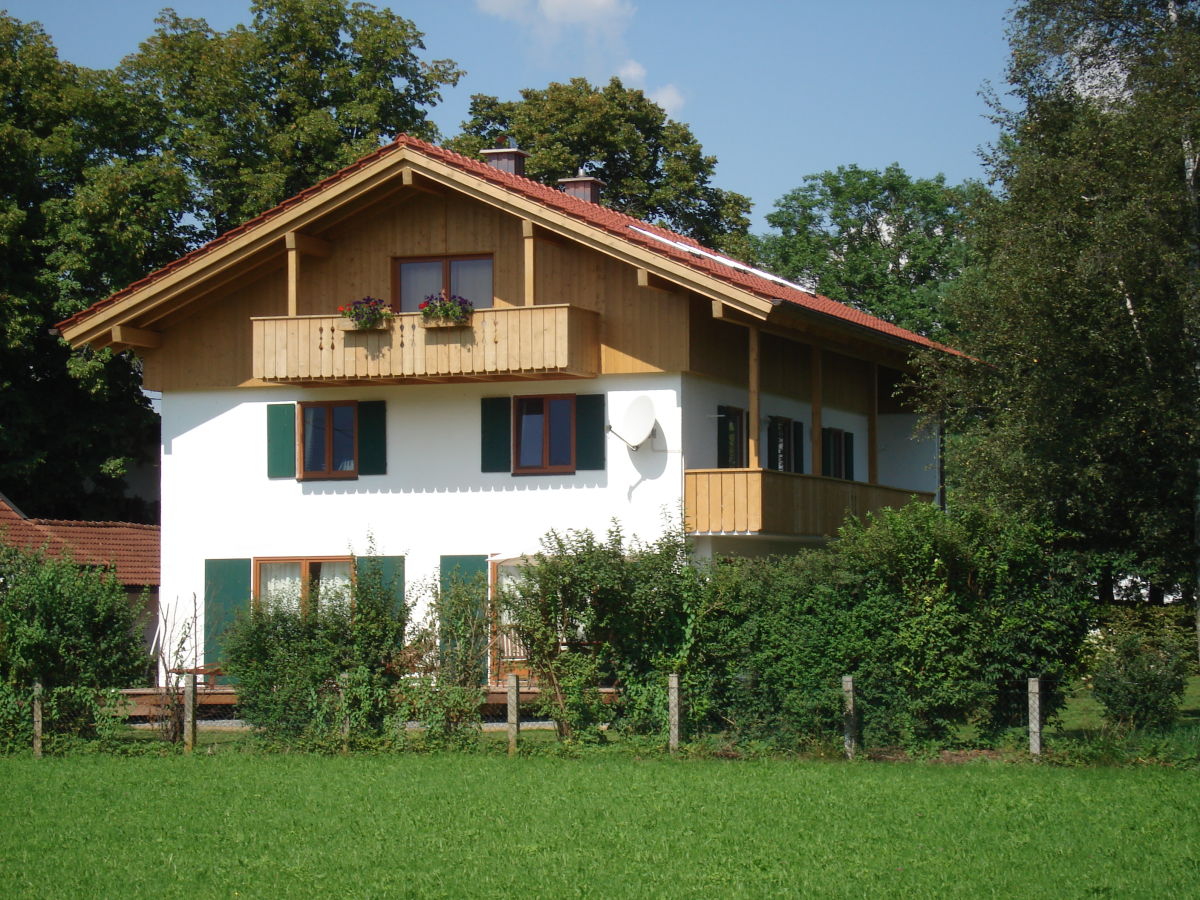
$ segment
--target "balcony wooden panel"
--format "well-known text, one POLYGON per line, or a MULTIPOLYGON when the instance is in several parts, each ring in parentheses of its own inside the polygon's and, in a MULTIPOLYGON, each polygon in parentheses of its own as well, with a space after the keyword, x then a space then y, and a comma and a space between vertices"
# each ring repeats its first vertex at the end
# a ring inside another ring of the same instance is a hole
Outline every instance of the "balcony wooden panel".
POLYGON ((839 479, 758 469, 707 469, 685 471, 684 509, 686 530, 690 533, 720 533, 769 534, 818 537, 832 535, 842 523, 848 511, 859 517, 886 507, 901 507, 915 498, 928 502, 933 500, 932 494, 839 479))
POLYGON ((349 332, 338 327, 346 321, 339 316, 263 317, 251 319, 253 338, 252 376, 258 380, 289 383, 325 383, 494 380, 530 378, 594 377, 599 371, 599 317, 596 312, 564 304, 475 310, 469 325, 457 327, 425 327, 419 313, 398 314, 384 329, 349 332))

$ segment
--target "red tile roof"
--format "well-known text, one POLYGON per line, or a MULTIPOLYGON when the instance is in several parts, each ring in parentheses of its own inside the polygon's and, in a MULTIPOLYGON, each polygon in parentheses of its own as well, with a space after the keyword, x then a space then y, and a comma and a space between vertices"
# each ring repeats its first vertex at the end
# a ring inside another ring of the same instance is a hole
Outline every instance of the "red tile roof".
POLYGON ((159 526, 132 523, 42 519, 28 519, 0 493, 0 541, 28 550, 42 550, 52 557, 70 556, 77 563, 96 566, 113 565, 122 584, 129 586, 157 586, 159 582, 159 526))
POLYGON ((590 203, 533 180, 502 171, 486 163, 406 135, 399 135, 394 141, 252 219, 134 283, 123 290, 59 323, 59 329, 80 322, 137 290, 202 256, 313 196, 324 191, 382 157, 407 148, 603 230, 641 248, 690 267, 764 299, 783 301, 876 333, 917 345, 957 352, 941 344, 842 303, 741 270, 662 242, 669 241, 705 250, 697 241, 597 204, 590 203))

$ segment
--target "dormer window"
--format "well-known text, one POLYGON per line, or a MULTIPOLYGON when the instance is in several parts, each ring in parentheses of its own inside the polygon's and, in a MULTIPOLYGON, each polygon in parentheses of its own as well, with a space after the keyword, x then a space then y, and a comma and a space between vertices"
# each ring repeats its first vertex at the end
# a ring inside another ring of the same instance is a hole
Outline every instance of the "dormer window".
POLYGON ((475 309, 493 307, 493 262, 490 255, 471 255, 473 256, 432 257, 398 260, 396 264, 396 280, 400 312, 417 312, 420 304, 429 296, 440 294, 459 296, 470 300, 475 309))

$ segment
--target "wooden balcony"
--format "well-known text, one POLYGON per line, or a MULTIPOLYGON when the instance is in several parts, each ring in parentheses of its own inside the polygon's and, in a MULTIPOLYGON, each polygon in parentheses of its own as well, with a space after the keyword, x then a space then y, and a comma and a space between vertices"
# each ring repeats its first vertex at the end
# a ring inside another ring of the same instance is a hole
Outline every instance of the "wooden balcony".
POLYGON ((268 382, 305 384, 386 383, 442 381, 509 380, 521 378, 593 378, 599 371, 599 316, 594 311, 563 305, 477 309, 468 325, 453 327, 427 327, 418 313, 398 314, 384 329, 365 331, 343 330, 347 320, 337 315, 253 318, 253 378, 268 382))
POLYGON ((932 494, 839 479, 758 469, 705 469, 685 471, 684 513, 686 530, 690 533, 766 534, 813 537, 831 536, 842 523, 848 511, 858 516, 887 507, 900 507, 915 498, 932 502, 932 494))

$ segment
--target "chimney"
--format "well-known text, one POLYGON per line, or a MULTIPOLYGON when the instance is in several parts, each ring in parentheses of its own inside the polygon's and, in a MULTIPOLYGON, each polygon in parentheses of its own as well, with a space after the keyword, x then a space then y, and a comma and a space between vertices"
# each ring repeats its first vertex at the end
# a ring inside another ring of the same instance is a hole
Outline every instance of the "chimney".
POLYGON ((580 168, 576 177, 559 179, 557 183, 561 185, 564 192, 573 197, 592 203, 599 203, 602 190, 606 183, 597 178, 584 175, 584 170, 580 168))
POLYGON ((509 145, 510 141, 506 136, 502 136, 497 139, 497 147, 479 151, 490 165, 504 172, 523 177, 525 173, 525 158, 531 154, 509 145))

